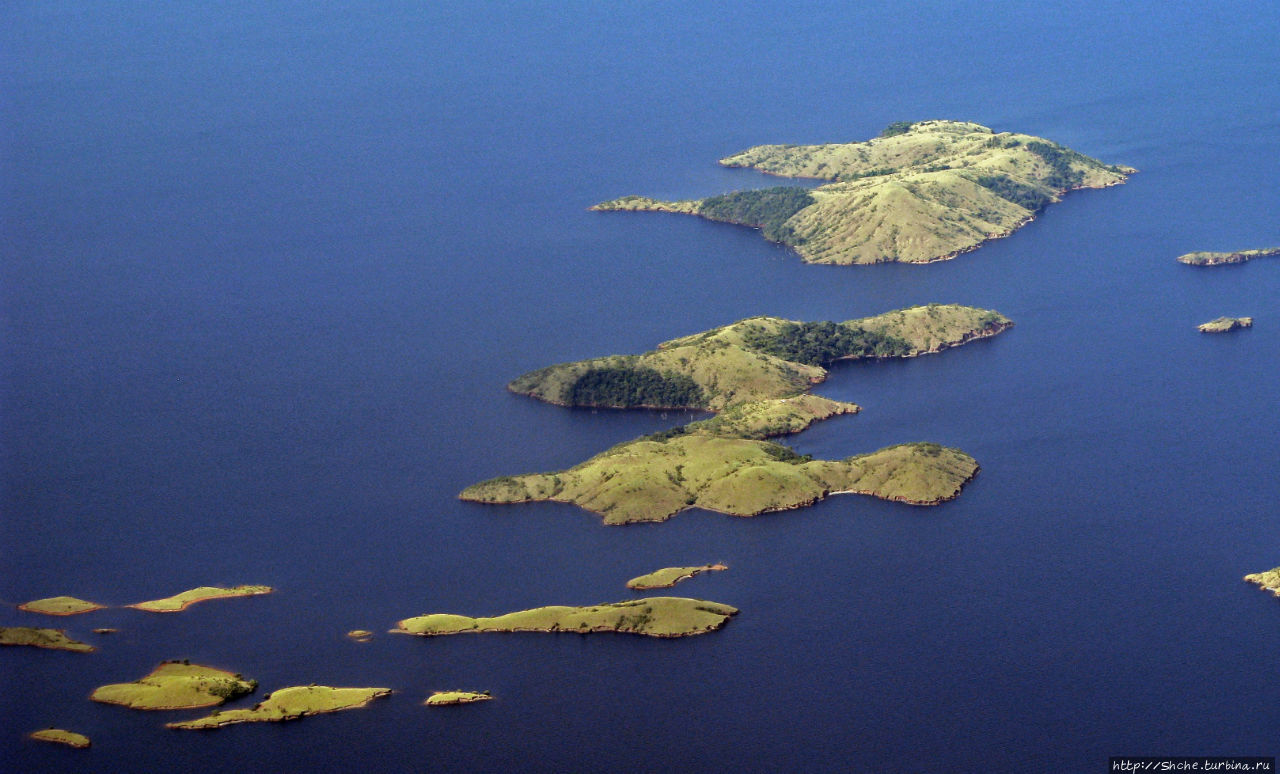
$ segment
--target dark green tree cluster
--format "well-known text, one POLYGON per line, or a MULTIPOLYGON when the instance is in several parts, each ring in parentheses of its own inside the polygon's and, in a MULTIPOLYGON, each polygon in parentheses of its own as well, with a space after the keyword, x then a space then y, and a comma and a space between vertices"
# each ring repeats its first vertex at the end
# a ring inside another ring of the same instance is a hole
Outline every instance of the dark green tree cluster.
POLYGON ((769 442, 762 445, 762 449, 777 461, 792 464, 800 464, 812 461, 814 457, 810 454, 801 455, 789 447, 775 443, 769 442))
POLYGON ((812 204, 815 200, 807 189, 794 186, 782 186, 763 189, 735 192, 708 198, 701 203, 698 214, 709 219, 760 228, 764 236, 772 241, 795 246, 801 241, 790 227, 784 225, 786 220, 800 210, 812 204))
POLYGON ((980 185, 989 189, 999 196, 1020 206, 1034 213, 1038 212, 1050 203, 1051 199, 1048 195, 1033 187, 1020 183, 1005 175, 986 175, 977 177, 976 182, 980 185))
POLYGON ((567 402, 572 405, 628 408, 633 407, 677 408, 705 406, 706 399, 702 389, 688 376, 670 373, 664 374, 652 368, 633 367, 629 368, 592 368, 580 376, 569 391, 567 402))
POLYGON ((1063 191, 1078 187, 1083 181, 1083 172, 1071 169, 1071 162, 1087 158, 1078 153, 1054 144, 1038 141, 1026 142, 1027 149, 1037 154, 1049 164, 1052 171, 1050 176, 1045 180, 1046 184, 1055 189, 1063 191))
POLYGON ((743 342, 750 348, 794 362, 825 367, 838 359, 850 357, 889 357, 907 355, 912 347, 904 339, 867 330, 857 326, 826 321, 822 322, 787 323, 775 334, 757 333, 747 335, 743 342))
POLYGON ((880 132, 880 137, 890 137, 907 133, 915 123, 907 121, 897 121, 889 124, 880 132))

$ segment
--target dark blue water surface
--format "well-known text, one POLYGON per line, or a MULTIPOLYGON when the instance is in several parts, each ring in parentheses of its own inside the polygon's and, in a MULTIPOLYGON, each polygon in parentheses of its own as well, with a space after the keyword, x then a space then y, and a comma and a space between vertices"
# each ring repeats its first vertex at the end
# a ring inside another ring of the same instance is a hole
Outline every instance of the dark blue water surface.
POLYGON ((1280 563, 1280 420, 1275 409, 1280 345, 1280 261, 1200 271, 1173 262, 1178 253, 1280 245, 1280 15, 1267 3, 1088 2, 766 3, 36 2, 0 8, 0 624, 60 626, 101 646, 93 656, 11 647, 1 652, 0 768, 24 771, 595 770, 1103 771, 1109 755, 1277 755, 1280 603, 1239 580, 1280 563), (481 507, 454 499, 463 486, 494 475, 569 467, 614 443, 689 420, 691 414, 571 411, 505 393, 510 377, 553 362, 650 348, 659 341, 759 314, 843 320, 933 300, 996 308, 1018 323, 1008 334, 930 358, 838 366, 818 392, 866 407, 790 439, 799 452, 836 457, 927 439, 967 449, 984 468, 958 501, 930 510, 851 496, 748 520, 693 510, 663 524, 612 528, 571 505, 481 507), (1019 233, 949 262, 926 266, 812 267, 750 230, 673 216, 587 213, 590 203, 629 193, 684 198, 778 182, 713 162, 753 144, 865 140, 891 121, 949 117, 1046 137, 1142 172, 1121 188, 1072 194, 1019 233), (492 614, 543 604, 585 604, 626 598, 625 579, 661 566, 721 561, 732 566, 677 589, 743 609, 721 633, 686 640, 528 635, 420 639, 382 635, 398 619, 426 612, 492 614), (261 680, 263 692, 292 684, 385 685, 397 693, 358 712, 196 734, 165 730, 162 722, 199 713, 142 713, 88 702, 93 686, 137 678, 171 657, 224 666, 261 680), (268 583, 279 593, 160 616, 119 608, 61 620, 18 612, 16 602, 66 593, 118 606, 203 584, 268 583), (490 689, 498 700, 449 712, 420 706, 431 689, 490 689), (78 752, 26 740, 26 733, 51 724, 90 734, 94 748, 78 752), (1256 316, 1252 331, 1201 337, 1193 326, 1221 314, 1256 316), (343 637, 357 626, 379 632, 367 645, 343 637))

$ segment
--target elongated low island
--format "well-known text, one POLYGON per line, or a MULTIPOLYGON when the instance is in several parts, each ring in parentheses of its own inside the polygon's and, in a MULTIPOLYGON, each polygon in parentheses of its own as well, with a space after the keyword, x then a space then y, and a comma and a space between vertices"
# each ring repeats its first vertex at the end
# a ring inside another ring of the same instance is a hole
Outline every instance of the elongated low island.
POLYGON ((1198 325, 1197 329, 1202 333, 1216 334, 1221 333, 1226 333, 1237 330, 1252 327, 1253 323, 1253 317, 1227 317, 1223 316, 1202 324, 1198 325))
POLYGON ((721 571, 729 569, 723 564, 718 563, 702 566, 668 567, 630 579, 626 584, 628 588, 639 591, 673 587, 677 584, 704 572, 721 571))
POLYGON ((103 606, 96 603, 70 596, 59 596, 55 597, 34 600, 18 605, 19 609, 23 611, 55 616, 65 616, 81 614, 103 609, 103 606))
POLYGON ((864 264, 883 262, 926 263, 950 258, 975 249, 990 239, 1007 236, 1070 190, 1118 186, 1135 168, 1107 164, 1043 138, 993 130, 975 123, 934 120, 891 124, 879 137, 863 142, 810 145, 760 145, 719 160, 723 166, 752 168, 773 175, 831 181, 814 189, 786 186, 736 192, 704 199, 669 202, 631 195, 594 205, 597 211, 650 211, 689 214, 760 229, 766 239, 792 247, 807 263, 864 264))
POLYGON ((25 627, 0 627, 0 645, 23 645, 46 649, 61 650, 86 653, 94 652, 96 648, 85 643, 72 639, 66 635, 64 630, 47 628, 25 627))
POLYGON ((1201 251, 1184 254, 1178 257, 1177 261, 1188 265, 1209 267, 1214 266, 1244 263, 1255 258, 1280 256, 1280 247, 1228 252, 1221 252, 1201 251))
POLYGON ((304 717, 362 707, 376 699, 390 695, 392 691, 387 688, 339 688, 317 685, 282 688, 268 695, 263 701, 251 708, 222 711, 194 720, 167 723, 165 727, 177 729, 212 729, 240 723, 257 722, 281 722, 300 719, 304 717))
MULTIPOLYGON (((918 357, 1000 334, 1014 324, 999 312, 954 304, 927 304, 843 322, 801 322, 772 317, 752 317, 715 329, 663 342, 654 350, 637 355, 616 355, 553 365, 521 375, 507 385, 511 391, 563 406, 627 408, 697 408, 720 411, 736 404, 797 395, 826 379, 828 366, 841 361, 918 357)), ((768 433, 797 432, 803 425, 768 433)))
POLYGON ((254 596, 272 593, 273 589, 269 586, 257 585, 241 585, 227 588, 208 586, 197 587, 165 598, 132 604, 127 606, 149 612, 166 613, 181 612, 193 604, 210 600, 254 596))
POLYGON ((731 606, 703 600, 674 597, 652 597, 642 599, 588 606, 549 606, 520 611, 494 617, 473 617, 451 614, 429 614, 401 620, 391 632, 431 637, 465 633, 508 632, 560 632, 585 634, 603 632, 628 633, 660 638, 676 638, 703 634, 721 629, 739 610, 731 606))

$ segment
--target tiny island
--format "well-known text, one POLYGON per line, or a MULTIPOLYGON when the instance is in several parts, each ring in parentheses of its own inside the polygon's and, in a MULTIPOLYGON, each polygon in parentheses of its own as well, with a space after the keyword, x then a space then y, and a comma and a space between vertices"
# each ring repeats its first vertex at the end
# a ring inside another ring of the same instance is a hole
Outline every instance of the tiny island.
POLYGON ((355 629, 348 632, 346 636, 351 639, 358 642, 369 642, 372 638, 373 632, 369 630, 359 629, 355 629))
POLYGON ((85 735, 70 731, 53 727, 31 733, 29 737, 35 740, 55 743, 79 749, 91 747, 91 740, 85 735))
POLYGON ((1070 190, 1116 186, 1138 170, 1131 167, 1107 164, 1042 138, 1006 132, 999 133, 975 123, 941 120, 892 123, 876 138, 863 142, 810 145, 760 145, 719 160, 722 166, 752 168, 771 175, 831 181, 812 189, 786 186, 735 192, 698 200, 667 202, 640 196, 626 196, 592 206, 596 211, 647 211, 681 213, 760 229, 766 239, 793 248, 805 262, 843 265, 888 262, 925 263, 949 259, 1014 232, 1070 190))
POLYGON ((631 579, 625 584, 629 588, 635 590, 649 590, 661 588, 670 588, 703 572, 720 571, 729 569, 723 564, 717 563, 703 566, 677 567, 668 567, 640 576, 631 579))
POLYGON ((617 632, 664 638, 675 638, 699 635, 718 630, 740 611, 736 608, 715 602, 677 597, 652 597, 642 599, 589 606, 549 606, 520 611, 494 617, 473 617, 450 614, 429 614, 401 620, 391 632, 431 637, 467 633, 509 632, 578 633, 617 632))
POLYGON ((24 627, 0 627, 0 645, 23 645, 46 649, 62 650, 85 653, 95 652, 95 647, 68 637, 63 630, 59 629, 24 627))
POLYGON ((1244 263, 1255 258, 1280 256, 1280 247, 1257 249, 1229 252, 1211 252, 1205 251, 1188 253, 1178 257, 1177 261, 1184 264, 1203 267, 1244 263))
POLYGON ((241 675, 214 668, 182 662, 163 662, 147 675, 134 682, 105 685, 96 689, 90 696, 92 701, 120 705, 139 710, 168 710, 200 708, 218 705, 254 691, 258 684, 256 680, 246 680, 241 675))
POLYGON ((228 588, 207 586, 197 587, 166 598, 132 604, 127 606, 133 608, 149 612, 166 613, 179 612, 196 603, 216 599, 253 596, 271 593, 275 590, 268 586, 254 585, 241 585, 228 588))
POLYGON ((252 708, 221 711, 194 720, 166 723, 167 728, 196 730, 218 728, 229 725, 252 722, 282 722, 299 719, 308 716, 362 707, 376 699, 390 695, 392 691, 386 688, 338 688, 326 686, 313 685, 283 688, 267 695, 263 700, 252 708))
POLYGON ((1214 320, 1198 325, 1197 329, 1202 333, 1214 334, 1231 332, 1239 329, 1250 328, 1253 324, 1253 317, 1219 317, 1214 320))
POLYGON ((516 378, 508 388, 559 405, 627 408, 696 407, 720 412, 715 417, 622 443, 568 470, 493 478, 462 490, 459 499, 490 504, 550 501, 571 503, 602 516, 606 525, 661 521, 694 507, 742 517, 806 506, 833 494, 857 493, 915 505, 936 505, 954 498, 978 470, 978 463, 964 452, 931 443, 902 444, 840 460, 816 460, 766 438, 802 431, 815 421, 859 411, 859 406, 805 393, 828 375, 825 367, 839 360, 916 357, 997 335, 1013 325, 998 312, 954 305, 927 305, 846 322, 801 323, 761 316, 661 344, 658 349, 638 356, 618 356, 554 365, 516 378))
POLYGON ((103 609, 102 605, 73 597, 69 596, 58 596, 26 602, 17 607, 23 611, 56 616, 64 616, 75 615, 103 609))
POLYGON ((451 706, 492 700, 493 696, 487 691, 480 692, 460 691, 435 691, 423 702, 427 706, 451 706))
POLYGON ((1270 570, 1258 573, 1252 573, 1244 576, 1245 581, 1258 585, 1262 590, 1270 592, 1274 595, 1280 597, 1280 566, 1270 570))

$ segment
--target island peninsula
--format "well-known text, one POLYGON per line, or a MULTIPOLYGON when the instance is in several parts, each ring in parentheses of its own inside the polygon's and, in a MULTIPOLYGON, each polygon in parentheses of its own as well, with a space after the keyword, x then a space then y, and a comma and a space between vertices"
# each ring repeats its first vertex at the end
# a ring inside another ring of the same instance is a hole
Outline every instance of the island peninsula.
POLYGON ((515 379, 509 389, 563 405, 638 406, 688 406, 721 411, 718 416, 620 444, 567 471, 495 478, 464 489, 460 499, 486 503, 514 503, 547 500, 572 503, 602 516, 606 525, 663 520, 692 507, 743 516, 804 506, 837 493, 857 493, 918 505, 931 505, 953 499, 978 470, 977 461, 963 452, 929 443, 902 444, 842 460, 814 460, 765 438, 801 431, 814 421, 859 410, 856 405, 802 393, 828 373, 823 366, 842 359, 908 357, 937 351, 1005 331, 1013 324, 999 313, 967 307, 930 305, 843 323, 799 323, 762 316, 663 344, 656 351, 637 356, 618 356, 551 366, 515 379))
POLYGON ((683 581, 705 572, 728 570, 727 566, 721 563, 700 566, 668 567, 640 576, 631 579, 625 584, 628 588, 641 591, 662 588, 670 588, 683 581))
POLYGON ((1209 252, 1205 251, 1188 253, 1178 257, 1177 261, 1185 264, 1197 266, 1212 266, 1243 263, 1255 258, 1264 257, 1280 256, 1280 247, 1229 252, 1209 252))
POLYGON ((952 258, 995 238, 1007 236, 1070 190, 1117 186, 1137 169, 1107 164, 1047 140, 1029 135, 995 131, 975 123, 932 120, 890 124, 879 137, 863 142, 811 145, 760 145, 719 160, 723 166, 752 168, 772 175, 832 181, 812 189, 785 186, 729 193, 704 199, 669 202, 631 195, 592 206, 596 211, 652 211, 691 214, 714 220, 759 228, 766 239, 792 247, 806 262, 844 265, 889 262, 924 263, 952 258))
POLYGON ((241 723, 254 722, 280 722, 299 719, 308 716, 361 707, 376 699, 390 695, 392 690, 385 688, 337 688, 326 686, 312 685, 283 688, 270 694, 252 708, 221 711, 215 711, 211 715, 187 721, 166 723, 166 727, 178 729, 209 729, 241 723))
POLYGON ((129 607, 150 612, 167 613, 183 611, 192 604, 214 599, 254 596, 273 592, 272 587, 257 585, 241 585, 229 588, 206 586, 194 588, 166 598, 131 604, 129 607))
POLYGON ((464 633, 501 632, 563 632, 584 634, 598 632, 628 633, 661 638, 674 638, 698 635, 721 629, 739 610, 731 606, 702 600, 674 597, 651 597, 640 599, 582 607, 562 606, 547 606, 490 617, 477 618, 451 614, 429 614, 401 620, 391 632, 430 637, 464 633))

